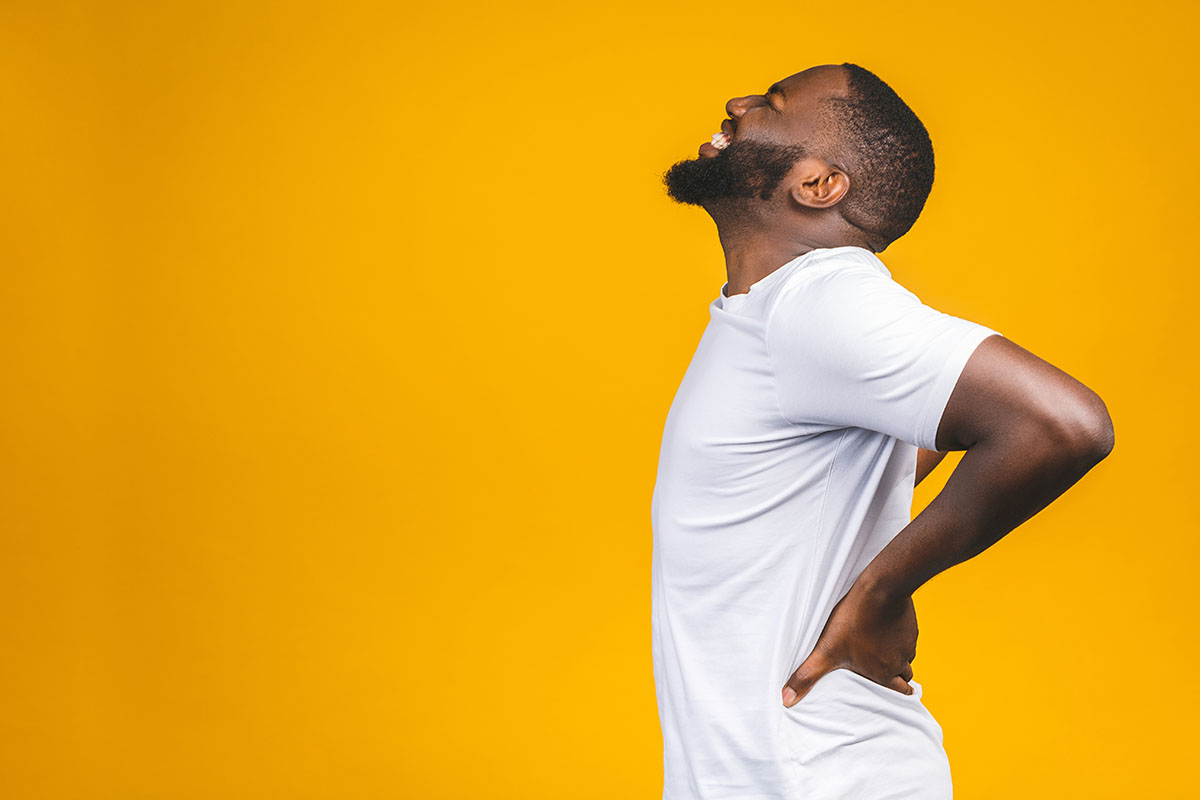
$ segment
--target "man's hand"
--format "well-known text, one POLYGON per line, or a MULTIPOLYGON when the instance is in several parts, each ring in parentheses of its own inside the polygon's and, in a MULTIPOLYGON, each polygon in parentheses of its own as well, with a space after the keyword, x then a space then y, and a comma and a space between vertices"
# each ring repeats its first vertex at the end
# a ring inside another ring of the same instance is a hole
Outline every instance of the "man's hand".
POLYGON ((911 596, 893 597, 873 591, 857 582, 834 608, 811 654, 790 677, 783 690, 783 705, 789 708, 806 695, 819 678, 838 668, 845 668, 903 694, 913 694, 913 689, 908 682, 913 676, 911 662, 915 659, 918 630, 914 604, 911 596))

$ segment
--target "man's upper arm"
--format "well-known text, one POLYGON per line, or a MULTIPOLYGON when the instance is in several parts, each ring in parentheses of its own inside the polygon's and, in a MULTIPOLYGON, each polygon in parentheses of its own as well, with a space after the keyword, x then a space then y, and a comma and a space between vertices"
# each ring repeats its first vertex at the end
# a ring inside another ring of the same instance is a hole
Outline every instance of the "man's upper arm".
POLYGON ((1103 457, 1112 449, 1114 442, 1113 426, 1105 404, 1095 392, 1065 372, 1002 336, 994 335, 981 341, 967 361, 946 404, 937 429, 936 442, 938 450, 964 450, 985 439, 1003 436, 1025 426, 1035 426, 1064 447, 1103 457))

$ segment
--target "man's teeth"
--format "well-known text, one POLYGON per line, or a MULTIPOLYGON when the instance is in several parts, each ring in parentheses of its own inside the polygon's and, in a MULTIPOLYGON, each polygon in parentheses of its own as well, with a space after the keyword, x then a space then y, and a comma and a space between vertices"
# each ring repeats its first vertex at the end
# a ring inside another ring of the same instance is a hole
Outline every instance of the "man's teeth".
POLYGON ((723 132, 712 135, 711 144, 716 148, 720 150, 726 148, 731 142, 729 135, 723 132))

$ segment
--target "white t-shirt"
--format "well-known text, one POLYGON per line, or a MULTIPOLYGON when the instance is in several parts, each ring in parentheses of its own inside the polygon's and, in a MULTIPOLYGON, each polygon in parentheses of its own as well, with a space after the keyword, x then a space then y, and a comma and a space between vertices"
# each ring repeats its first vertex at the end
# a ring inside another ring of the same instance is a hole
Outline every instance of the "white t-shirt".
POLYGON ((726 297, 724 285, 666 418, 652 504, 652 632, 654 677, 664 748, 664 800, 943 800, 953 795, 941 727, 921 702, 922 684, 912 679, 914 694, 906 695, 843 668, 827 674, 792 708, 782 706, 782 686, 813 649, 830 613, 868 563, 910 521, 917 447, 933 449, 941 415, 966 361, 980 342, 997 331, 928 307, 898 283, 874 253, 857 246, 812 249, 759 280, 744 294, 726 297))

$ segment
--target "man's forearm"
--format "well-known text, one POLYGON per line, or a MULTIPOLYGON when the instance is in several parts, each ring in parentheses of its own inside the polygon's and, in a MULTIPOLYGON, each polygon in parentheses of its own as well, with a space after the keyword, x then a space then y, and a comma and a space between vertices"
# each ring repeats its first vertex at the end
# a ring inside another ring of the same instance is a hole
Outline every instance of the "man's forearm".
POLYGON ((945 451, 936 451, 919 448, 918 452, 914 484, 914 488, 918 485, 937 467, 947 454, 945 451))
POLYGON ((985 439, 968 448, 942 490, 927 507, 886 546, 864 570, 858 581, 866 588, 892 598, 911 594, 931 577, 983 551, 1062 494, 1108 454, 1112 441, 1104 436, 1080 436, 1048 423, 1027 425, 1009 435, 985 439))

